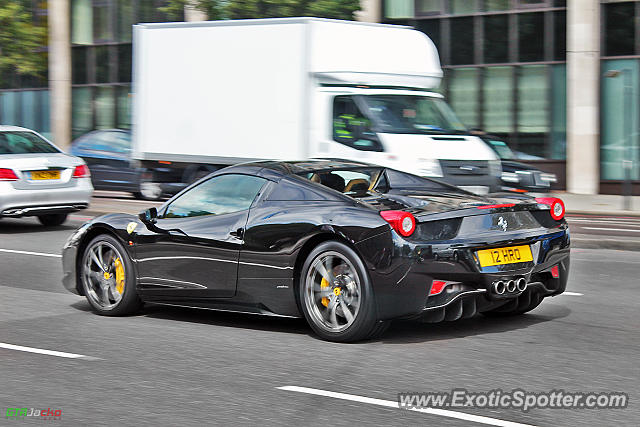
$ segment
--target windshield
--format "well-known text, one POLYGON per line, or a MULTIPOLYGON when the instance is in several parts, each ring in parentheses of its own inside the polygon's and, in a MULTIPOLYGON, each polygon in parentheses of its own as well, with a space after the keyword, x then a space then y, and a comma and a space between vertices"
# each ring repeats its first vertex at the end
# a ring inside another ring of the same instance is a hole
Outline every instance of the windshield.
POLYGON ((506 143, 502 141, 490 139, 488 141, 490 145, 500 158, 505 160, 514 159, 515 157, 513 153, 506 143))
POLYGON ((0 132, 0 155, 5 154, 18 154, 41 153, 56 153, 60 152, 56 148, 34 133, 26 131, 10 131, 8 132, 0 132))
POLYGON ((458 191, 453 187, 442 184, 436 181, 406 173, 391 169, 375 168, 350 168, 348 169, 335 169, 308 171, 296 174, 302 177, 331 188, 344 194, 354 197, 363 197, 371 192, 386 193, 392 189, 415 190, 426 191, 430 190, 445 191, 458 191))
POLYGON ((366 109, 365 113, 373 122, 377 131, 385 133, 466 133, 466 128, 442 99, 418 95, 365 95, 361 98, 366 109))

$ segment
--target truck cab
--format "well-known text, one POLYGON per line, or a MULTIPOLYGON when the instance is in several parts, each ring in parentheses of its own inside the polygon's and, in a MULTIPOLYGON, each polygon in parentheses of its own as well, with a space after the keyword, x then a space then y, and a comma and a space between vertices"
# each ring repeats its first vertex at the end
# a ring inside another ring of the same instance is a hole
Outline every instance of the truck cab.
POLYGON ((479 138, 470 134, 446 103, 440 93, 422 90, 380 89, 369 87, 336 87, 320 85, 318 89, 316 103, 317 114, 313 115, 318 121, 312 124, 316 134, 310 139, 316 142, 312 157, 332 157, 366 161, 423 176, 442 180, 478 194, 499 191, 501 171, 500 162, 494 151, 479 138))

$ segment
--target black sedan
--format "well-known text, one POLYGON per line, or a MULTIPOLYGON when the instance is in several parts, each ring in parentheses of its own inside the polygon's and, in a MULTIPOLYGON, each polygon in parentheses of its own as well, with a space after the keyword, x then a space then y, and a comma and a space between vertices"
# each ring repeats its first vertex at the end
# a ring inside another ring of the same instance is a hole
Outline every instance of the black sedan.
POLYGON ((93 186, 97 190, 120 191, 130 192, 137 198, 148 200, 157 200, 167 195, 174 195, 186 186, 181 182, 192 182, 197 178, 201 178, 199 166, 187 168, 183 171, 175 169, 160 162, 153 168, 142 167, 139 161, 132 158, 132 147, 131 132, 127 130, 113 129, 106 129, 93 131, 81 136, 72 142, 70 153, 83 159, 89 167, 93 186))
POLYGON ((124 315, 136 312, 145 303, 172 305, 305 318, 315 332, 324 339, 336 341, 362 340, 382 332, 392 318, 414 318, 431 322, 469 317, 478 312, 498 316, 522 314, 535 308, 546 297, 564 292, 569 270, 569 233, 561 200, 552 198, 536 199, 520 196, 496 200, 479 197, 446 184, 374 165, 336 160, 317 160, 295 162, 257 162, 229 167, 216 172, 190 186, 157 209, 152 208, 138 215, 112 214, 96 218, 81 227, 68 240, 63 248, 64 286, 73 293, 86 296, 95 312, 105 315, 124 315))
MULTIPOLYGON (((517 161, 518 154, 514 153, 505 142, 491 135, 476 135, 481 137, 496 153, 501 159, 502 172, 501 177, 503 190, 512 191, 549 192, 553 184, 557 183, 557 178, 555 174, 542 171, 534 166, 517 161)), ((525 153, 518 153, 523 156, 525 153)))

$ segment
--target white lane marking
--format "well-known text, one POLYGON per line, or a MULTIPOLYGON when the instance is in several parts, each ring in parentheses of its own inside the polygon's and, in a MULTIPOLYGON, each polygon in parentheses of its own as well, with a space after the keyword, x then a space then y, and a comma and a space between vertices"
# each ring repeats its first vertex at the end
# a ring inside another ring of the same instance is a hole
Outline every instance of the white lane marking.
POLYGON ((28 347, 10 344, 0 342, 0 348, 19 351, 41 354, 59 357, 77 359, 79 358, 89 360, 96 360, 99 358, 96 358, 79 354, 69 353, 57 351, 28 347))
POLYGON ((584 294, 582 293, 566 291, 559 295, 574 296, 584 296, 584 294))
POLYGON ((583 229, 592 230, 611 231, 628 232, 635 232, 640 233, 640 230, 628 229, 611 228, 597 227, 586 227, 582 226, 581 228, 583 229))
POLYGON ((12 253, 30 255, 41 256, 50 257, 61 258, 62 256, 63 255, 57 254, 46 253, 34 252, 17 250, 5 249, 0 249, 0 252, 12 253))
MULTIPOLYGON (((283 386, 276 389, 322 396, 356 402, 381 406, 391 408, 400 409, 399 405, 397 401, 386 400, 355 395, 335 392, 311 388, 294 386, 283 386)), ((518 423, 489 417, 473 415, 455 411, 431 408, 401 408, 405 410, 441 416, 490 425, 505 427, 535 427, 531 425, 518 423)))

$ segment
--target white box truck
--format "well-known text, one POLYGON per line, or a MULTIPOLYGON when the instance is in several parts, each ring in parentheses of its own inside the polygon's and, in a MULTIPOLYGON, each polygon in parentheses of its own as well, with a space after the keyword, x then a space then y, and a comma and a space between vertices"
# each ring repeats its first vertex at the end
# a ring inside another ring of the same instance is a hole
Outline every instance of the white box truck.
POLYGON ((501 170, 497 155, 480 139, 469 134, 437 91, 443 73, 435 46, 426 35, 409 27, 311 18, 272 19, 179 23, 138 24, 134 26, 133 118, 133 155, 148 168, 147 184, 171 193, 217 167, 255 159, 341 158, 364 161, 443 180, 480 193, 498 189, 501 170))

